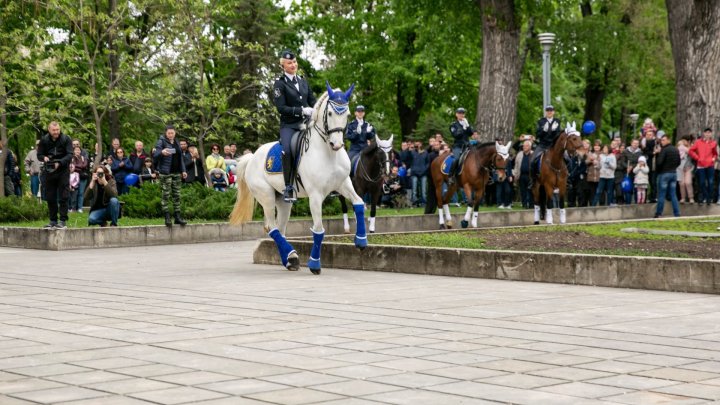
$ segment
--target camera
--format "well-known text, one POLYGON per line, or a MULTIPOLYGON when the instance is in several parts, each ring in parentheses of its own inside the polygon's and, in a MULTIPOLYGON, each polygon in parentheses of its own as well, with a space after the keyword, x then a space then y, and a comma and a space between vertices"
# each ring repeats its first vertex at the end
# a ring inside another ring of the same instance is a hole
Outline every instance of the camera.
POLYGON ((104 172, 98 172, 97 175, 98 178, 104 178, 104 172))

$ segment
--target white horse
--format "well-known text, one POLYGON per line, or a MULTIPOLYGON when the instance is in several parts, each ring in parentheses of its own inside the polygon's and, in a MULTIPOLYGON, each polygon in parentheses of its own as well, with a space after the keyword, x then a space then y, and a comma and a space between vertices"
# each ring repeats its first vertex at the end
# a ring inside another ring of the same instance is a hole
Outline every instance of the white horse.
MULTIPOLYGON (((314 242, 308 263, 309 268, 313 274, 320 274, 321 268, 320 254, 324 231, 322 220, 322 204, 325 197, 331 192, 336 190, 352 202, 357 222, 356 233, 354 241, 357 248, 364 249, 367 245, 364 217, 364 202, 354 190, 350 177, 350 160, 345 150, 343 137, 349 114, 348 107, 354 84, 346 93, 339 89, 334 90, 326 83, 327 91, 317 101, 310 119, 307 137, 302 145, 297 171, 300 181, 297 188, 298 197, 309 197, 313 224, 312 230, 314 242)), ((230 217, 231 224, 240 224, 251 220, 254 206, 253 201, 257 200, 263 208, 265 228, 269 235, 277 244, 283 266, 292 271, 299 270, 300 264, 298 254, 287 241, 284 236, 290 215, 292 204, 283 202, 282 191, 285 187, 283 177, 266 173, 266 158, 270 150, 277 142, 263 144, 254 154, 249 154, 241 157, 236 168, 238 193, 236 202, 230 217)))

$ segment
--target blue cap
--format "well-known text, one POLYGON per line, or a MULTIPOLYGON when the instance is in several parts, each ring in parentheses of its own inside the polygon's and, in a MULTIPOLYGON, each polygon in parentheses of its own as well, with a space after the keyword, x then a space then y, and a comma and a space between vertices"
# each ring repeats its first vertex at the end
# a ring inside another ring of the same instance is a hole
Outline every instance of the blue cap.
POLYGON ((552 105, 548 105, 545 107, 545 111, 554 111, 554 107, 552 105))
POLYGON ((458 113, 466 113, 466 112, 465 108, 461 107, 457 108, 455 112, 458 113))
POLYGON ((357 107, 356 105, 355 111, 365 111, 365 107, 362 105, 358 105, 357 107))
POLYGON ((286 49, 282 51, 280 55, 283 59, 293 60, 295 59, 295 55, 291 50, 287 49, 286 49))

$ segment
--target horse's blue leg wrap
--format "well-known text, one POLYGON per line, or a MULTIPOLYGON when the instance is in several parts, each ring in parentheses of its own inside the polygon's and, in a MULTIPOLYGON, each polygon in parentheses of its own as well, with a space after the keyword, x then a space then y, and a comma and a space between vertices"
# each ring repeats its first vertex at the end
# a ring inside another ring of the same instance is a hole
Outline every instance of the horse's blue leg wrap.
POLYGON ((354 204, 353 209, 355 213, 357 225, 356 226, 356 233, 354 241, 356 247, 363 248, 367 246, 367 239, 364 218, 364 204, 354 204))
POLYGON ((269 236, 274 240, 278 248, 280 257, 282 262, 283 266, 287 267, 288 263, 288 256, 295 251, 291 245, 287 241, 276 227, 269 232, 269 236))
POLYGON ((321 269, 321 263, 320 259, 321 253, 321 247, 324 236, 324 232, 316 233, 318 232, 313 231, 313 246, 311 250, 310 257, 308 263, 308 268, 311 270, 317 270, 321 269))

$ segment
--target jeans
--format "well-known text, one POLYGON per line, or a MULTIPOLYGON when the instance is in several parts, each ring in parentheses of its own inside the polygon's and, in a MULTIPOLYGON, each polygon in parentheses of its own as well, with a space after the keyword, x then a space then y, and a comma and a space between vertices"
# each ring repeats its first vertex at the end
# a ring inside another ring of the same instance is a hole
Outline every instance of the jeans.
POLYGON ((84 199, 84 194, 88 181, 87 179, 81 179, 79 183, 77 191, 77 195, 76 206, 71 206, 71 210, 72 209, 80 210, 83 209, 84 199))
POLYGON ((530 179, 529 174, 524 173, 520 175, 519 182, 519 187, 521 198, 523 208, 531 208, 533 205, 533 198, 531 192, 528 188, 529 183, 530 179))
POLYGON ((599 202, 601 195, 606 191, 606 201, 607 205, 614 204, 614 178, 600 178, 599 181, 594 199, 593 200, 592 206, 597 206, 599 202))
POLYGON ((110 220, 112 225, 117 225, 118 218, 119 214, 120 206, 118 199, 112 196, 107 207, 94 210, 89 213, 88 222, 89 225, 103 225, 106 221, 110 220))
POLYGON ((512 188, 509 181, 506 179, 502 182, 496 182, 496 200, 499 205, 508 206, 512 206, 512 188))
POLYGON ((413 198, 412 202, 419 204, 425 204, 426 200, 425 197, 427 194, 427 176, 417 176, 414 175, 411 177, 412 181, 412 194, 413 198))
POLYGON ((37 197, 40 187, 40 180, 39 175, 35 174, 30 176, 30 182, 31 192, 33 197, 37 197))
POLYGON ((677 197, 677 176, 675 171, 667 173, 661 173, 657 175, 657 179, 658 189, 656 215, 662 215, 666 198, 669 194, 671 201, 674 216, 678 217, 680 214, 679 209, 679 205, 677 197))
POLYGON ((118 183, 120 182, 117 183, 118 195, 123 195, 128 193, 129 192, 129 188, 127 184, 123 182, 124 183, 118 183))
POLYGON ((696 172, 699 182, 700 189, 699 192, 699 203, 705 202, 710 203, 713 197, 714 175, 714 167, 709 167, 707 168, 697 168, 696 172))

